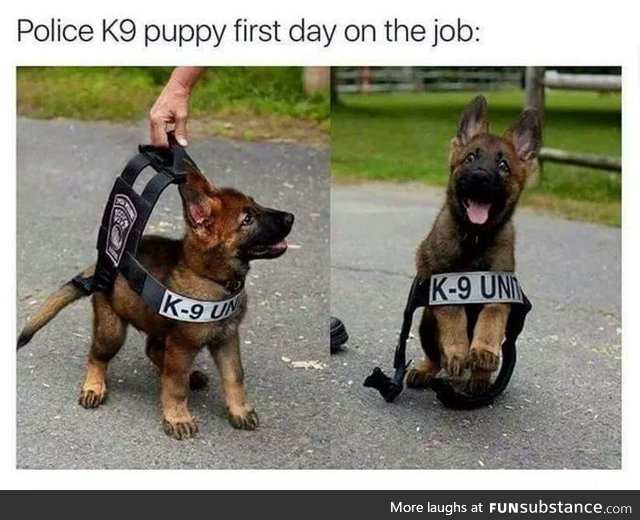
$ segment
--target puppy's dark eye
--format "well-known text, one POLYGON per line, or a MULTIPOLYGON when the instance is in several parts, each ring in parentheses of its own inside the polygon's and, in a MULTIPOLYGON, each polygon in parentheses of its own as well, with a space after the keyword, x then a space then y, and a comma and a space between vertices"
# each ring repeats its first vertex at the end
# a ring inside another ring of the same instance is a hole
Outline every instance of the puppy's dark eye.
POLYGON ((254 217, 252 215, 248 214, 247 214, 243 220, 241 224, 242 227, 246 227, 251 225, 254 221, 254 217))
POLYGON ((498 164, 498 168, 502 171, 506 173, 510 173, 510 169, 509 165, 507 161, 503 159, 498 164))
POLYGON ((465 157, 464 162, 466 164, 471 164, 476 158, 476 154, 472 152, 465 157))

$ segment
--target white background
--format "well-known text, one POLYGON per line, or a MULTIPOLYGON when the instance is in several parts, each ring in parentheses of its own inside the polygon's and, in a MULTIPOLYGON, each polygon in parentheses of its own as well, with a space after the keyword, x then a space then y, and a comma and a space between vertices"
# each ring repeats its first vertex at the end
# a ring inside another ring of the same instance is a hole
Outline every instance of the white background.
POLYGON ((640 461, 639 397, 640 329, 639 304, 640 228, 640 120, 638 51, 640 18, 633 2, 612 0, 579 2, 539 0, 533 2, 495 1, 354 1, 288 2, 283 0, 218 2, 183 0, 177 2, 114 0, 108 2, 66 1, 51 2, 22 0, 3 4, 0 88, 2 164, 0 222, 4 254, 0 256, 2 274, 0 376, 0 488, 115 488, 175 489, 192 488, 215 489, 248 488, 283 489, 523 489, 638 488, 640 461), (219 65, 623 65, 623 328, 623 469, 618 471, 478 471, 221 471, 19 471, 15 469, 15 165, 15 66, 24 65, 156 65, 192 64, 219 65), (223 49, 179 50, 164 45, 145 50, 141 45, 93 44, 17 44, 17 19, 29 17, 46 22, 52 17, 98 25, 102 17, 129 17, 140 23, 188 21, 195 23, 231 22, 240 16, 266 22, 278 17, 284 24, 303 16, 311 21, 379 23, 387 17, 428 24, 435 18, 451 20, 459 16, 481 27, 480 44, 452 45, 433 50, 426 44, 401 45, 380 43, 373 45, 336 43, 328 50, 316 45, 225 45, 223 49))

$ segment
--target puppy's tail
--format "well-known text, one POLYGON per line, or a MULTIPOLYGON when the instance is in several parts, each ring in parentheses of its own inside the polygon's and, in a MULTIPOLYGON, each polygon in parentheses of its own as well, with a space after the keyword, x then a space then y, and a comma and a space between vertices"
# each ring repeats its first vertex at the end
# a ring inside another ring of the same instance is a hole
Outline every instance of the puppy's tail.
POLYGON ((46 325, 64 308, 73 302, 85 296, 88 296, 88 293, 71 281, 69 281, 48 297, 40 309, 33 315, 29 317, 27 323, 19 335, 17 342, 17 349, 24 347, 40 329, 46 325))

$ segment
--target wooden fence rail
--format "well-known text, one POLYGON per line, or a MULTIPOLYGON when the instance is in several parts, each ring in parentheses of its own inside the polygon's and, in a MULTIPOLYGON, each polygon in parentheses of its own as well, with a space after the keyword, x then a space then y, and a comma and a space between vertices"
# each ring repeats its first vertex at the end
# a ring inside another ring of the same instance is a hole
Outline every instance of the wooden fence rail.
POLYGON ((355 67, 351 68, 337 68, 334 74, 338 93, 370 92, 412 91, 437 90, 441 91, 450 90, 495 90, 521 87, 523 79, 522 69, 516 68, 506 68, 499 70, 466 69, 441 67, 433 68, 407 67, 355 67))
MULTIPOLYGON (((545 103, 545 89, 550 88, 580 90, 588 90, 602 92, 620 91, 622 87, 621 76, 617 75, 567 74, 554 71, 545 71, 544 67, 527 67, 525 77, 525 108, 538 110, 544 129, 545 103)), ((542 174, 543 161, 547 161, 584 166, 621 173, 622 167, 621 158, 596 154, 580 153, 542 147, 539 156, 540 167, 538 174, 542 174)))
POLYGON ((617 157, 595 154, 569 152, 562 150, 543 147, 540 151, 539 156, 541 160, 588 167, 612 171, 620 173, 622 168, 621 159, 617 157))

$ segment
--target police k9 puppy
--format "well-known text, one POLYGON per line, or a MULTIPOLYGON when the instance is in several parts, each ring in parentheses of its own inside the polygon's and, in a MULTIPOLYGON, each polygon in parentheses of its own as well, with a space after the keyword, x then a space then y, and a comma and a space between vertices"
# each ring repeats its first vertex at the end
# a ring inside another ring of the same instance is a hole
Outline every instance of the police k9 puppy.
MULTIPOLYGON (((430 233, 418 248, 416 261, 419 280, 426 280, 431 274, 471 271, 502 271, 511 272, 515 271, 513 214, 537 154, 542 139, 537 111, 525 110, 501 137, 490 133, 486 99, 479 95, 465 109, 460 119, 457 134, 450 144, 450 176, 445 203, 438 215, 430 233)), ((468 392, 476 395, 484 393, 490 387, 492 374, 499 366, 500 352, 511 304, 491 303, 471 311, 470 306, 456 305, 425 307, 420 327, 420 342, 427 357, 407 375, 407 385, 413 387, 426 387, 443 367, 451 377, 458 378, 469 368, 468 392)))
MULTIPOLYGON (((86 375, 78 403, 85 408, 96 408, 107 399, 107 366, 124 343, 128 325, 147 334, 146 353, 160 372, 164 432, 175 439, 190 439, 198 430, 187 405, 189 390, 203 386, 207 381, 205 374, 190 371, 194 358, 204 347, 209 350, 219 370, 230 423, 235 428, 253 430, 260 424, 256 411, 247 398, 240 355, 239 328, 246 310, 246 297, 241 298, 236 312, 222 321, 199 323, 172 320, 154 312, 130 287, 119 274, 110 293, 97 292, 93 296, 93 334, 86 375)), ((251 260, 277 258, 286 252, 286 240, 295 219, 292 214, 260 206, 250 197, 233 189, 213 186, 200 171, 189 170, 185 184, 180 187, 186 230, 182 241, 150 236, 142 238, 137 257, 151 273, 172 291, 200 300, 222 300, 243 285, 251 260)), ((18 346, 24 345, 63 308, 86 294, 70 281, 48 298, 38 312, 30 318, 19 338, 18 346)), ((94 274, 91 266, 83 274, 87 276, 94 274)))

